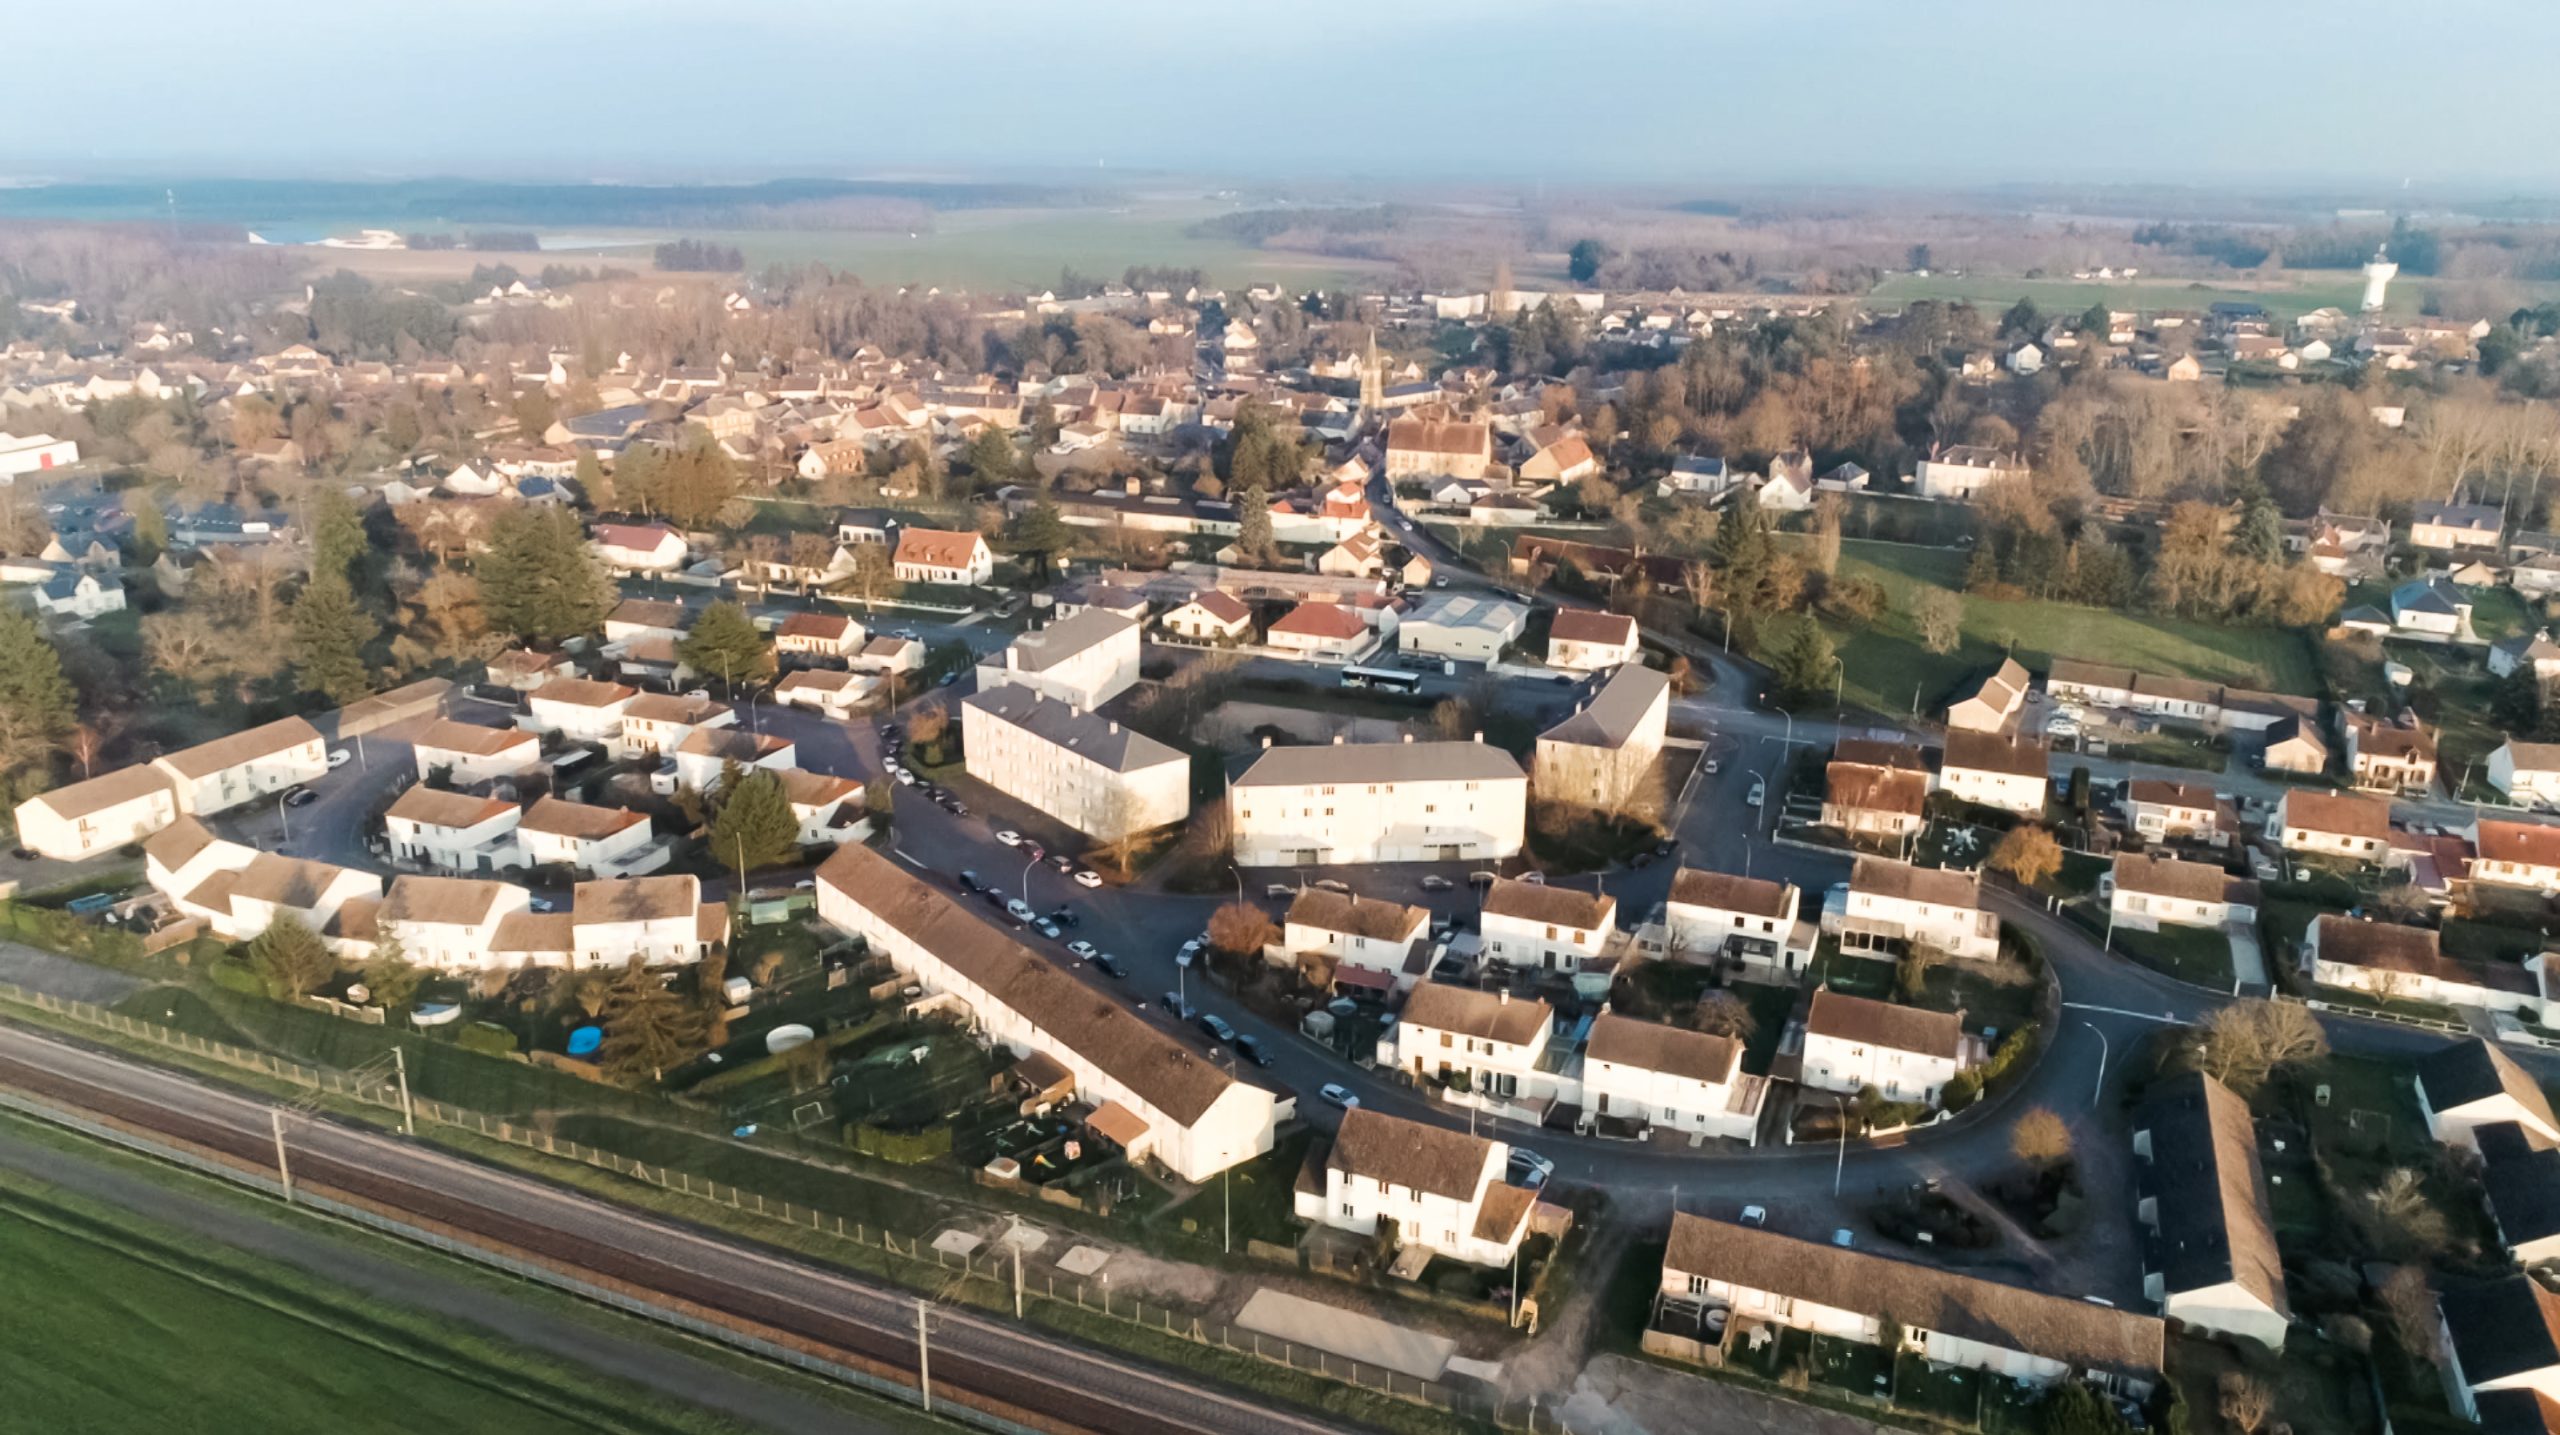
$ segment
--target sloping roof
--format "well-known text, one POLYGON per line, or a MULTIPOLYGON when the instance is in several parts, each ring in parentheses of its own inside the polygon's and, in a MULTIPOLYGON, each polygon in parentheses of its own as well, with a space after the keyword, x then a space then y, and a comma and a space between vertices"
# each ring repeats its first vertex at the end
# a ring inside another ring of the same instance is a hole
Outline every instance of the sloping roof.
POLYGON ((962 700, 964 724, 978 716, 1008 724, 1116 773, 1128 773, 1188 760, 1181 752, 1115 721, 1017 685, 1008 684, 971 694, 962 700))
POLYGON ((910 527, 901 529, 893 562, 943 569, 961 569, 970 566, 984 539, 977 533, 910 527))
POLYGON ((2115 858, 2112 873, 2117 890, 2207 903, 2242 900, 2254 906, 2258 894, 2255 885, 2210 865, 2179 860, 2163 854, 2120 852, 2115 858))
POLYGON ((512 912, 501 918, 491 934, 490 950, 495 953, 568 953, 576 948, 572 920, 568 913, 537 913, 527 909, 512 912))
POLYGON ((1212 589, 1200 592, 1188 600, 1186 606, 1194 606, 1219 623, 1231 626, 1250 619, 1252 610, 1240 600, 1220 590, 1212 589))
POLYGON ((385 923, 403 921, 445 925, 476 925, 486 920, 512 888, 510 884, 489 880, 413 875, 394 877, 378 920, 385 923))
POLYGON ((1709 1084, 1727 1084, 1736 1076, 1743 1047, 1730 1037, 1649 1022, 1606 1011, 1593 1021, 1585 1053, 1588 1059, 1665 1073, 1709 1084))
POLYGON ((2484 1039, 2475 1039, 2436 1049, 2419 1059, 2416 1074, 2424 1089, 2427 1105, 2439 1114, 2503 1094, 2513 1099, 2522 1110, 2556 1132, 2560 1124, 2541 1085, 2503 1050, 2484 1039))
POLYGON ((1854 862, 1850 885, 1853 892, 1971 910, 1980 906, 1980 875, 1941 868, 1927 868, 1883 858, 1861 856, 1854 862))
POLYGON ((582 882, 574 887, 571 915, 575 926, 652 921, 695 916, 700 906, 700 881, 692 875, 677 874, 582 882))
POLYGON ((2515 771, 2522 772, 2560 771, 2560 743, 2529 742, 2510 738, 2502 746, 2510 755, 2515 771))
POLYGON ((791 614, 776 631, 779 638, 801 638, 838 643, 857 628, 855 621, 850 615, 804 612, 791 614))
POLYGON ((1380 899, 1365 899, 1312 886, 1301 890, 1293 900, 1285 918, 1286 923, 1358 935, 1368 939, 1389 941, 1414 939, 1427 931, 1431 914, 1427 909, 1380 899))
POLYGON ((544 796, 529 807, 520 821, 518 830, 582 840, 596 840, 616 834, 634 825, 646 825, 650 820, 645 814, 624 808, 610 808, 544 796))
POLYGON ((1835 763, 1849 764, 1925 773, 1929 769, 1925 754, 1915 745, 1905 741, 1844 737, 1835 742, 1833 757, 1835 763))
POLYGON ((671 529, 662 525, 607 524, 597 524, 593 531, 594 541, 600 545, 632 551, 656 551, 669 538, 682 539, 671 529))
POLYGON ((386 811, 384 816, 449 829, 467 829, 514 810, 515 804, 507 800, 439 790, 421 784, 407 788, 386 811))
POLYGON ((64 821, 74 821, 170 788, 168 775, 147 764, 132 766, 36 795, 32 799, 64 821))
POLYGON ((758 733, 732 727, 692 729, 676 750, 683 755, 716 758, 751 766, 771 756, 796 746, 791 740, 772 733, 758 733))
POLYGON ((2560 1234, 2560 1150, 2519 1121, 2502 1121, 2479 1125, 2472 1133, 2482 1160, 2482 1178, 2501 1237, 2510 1248, 2560 1234))
POLYGON ((1422 1191, 1464 1203, 1472 1200, 1486 1180, 1494 1143, 1460 1130, 1386 1114, 1365 1108, 1354 1108, 1346 1112, 1327 1159, 1328 1168, 1393 1186, 1422 1191))
POLYGON ((1355 614, 1340 604, 1320 601, 1309 601, 1300 603, 1284 616, 1270 624, 1267 633, 1271 636, 1289 635, 1334 640, 1346 640, 1360 637, 1367 632, 1366 624, 1355 614))
POLYGON ((2519 1274, 2488 1282, 2449 1285, 2440 1292, 2439 1304, 2465 1380, 2474 1387, 2560 1366, 2560 1297, 2529 1275, 2519 1274))
POLYGON ((320 742, 321 734, 305 718, 289 717, 162 756, 158 762, 190 779, 198 779, 306 744, 320 742))
POLYGON ((2025 668, 2013 658, 2006 658, 1993 672, 1983 677, 1972 690, 1956 700, 1957 705, 1967 701, 1978 701, 2005 715, 2015 711, 2023 701, 2031 680, 2025 668))
POLYGON ((1007 666, 1022 671, 1041 672, 1070 660, 1139 626, 1133 619, 1099 608, 1088 608, 1037 631, 1019 635, 1007 650, 1007 666))
POLYGON ((180 814, 170 826, 151 836, 143 845, 146 858, 173 872, 182 867, 196 855, 219 839, 198 818, 180 814))
POLYGON ((2177 807, 2210 811, 2218 806, 2221 794, 2207 785, 2156 779, 2138 779, 2128 783, 2127 792, 2128 799, 2139 804, 2177 807))
POLYGON ((625 719, 642 722, 693 725, 709 722, 732 710, 724 704, 708 698, 696 698, 689 695, 651 692, 638 695, 624 710, 625 719))
POLYGON ((1852 811, 1875 811, 1917 816, 1924 812, 1928 786, 1928 774, 1899 768, 1881 768, 1860 763, 1834 761, 1826 767, 1826 805, 1842 807, 1852 811))
POLYGON ((1388 426, 1387 445, 1390 452, 1415 452, 1446 455, 1482 456, 1490 451, 1490 432, 1484 424, 1400 417, 1388 426))
POLYGON ((2201 1072, 2177 1076, 2157 1087, 2136 1117, 2137 1128, 2149 1132, 2150 1160, 2146 1173, 2147 1193, 2157 1197, 2160 1266, 2171 1294, 2233 1282, 2281 1315, 2288 1312, 2281 1259, 2272 1223, 2267 1184, 2255 1142, 2254 1121, 2245 1102, 2216 1079, 2201 1072))
POLYGON ((1962 1021, 1959 1013, 1942 1013, 1844 994, 1822 987, 1813 994, 1805 1025, 1806 1034, 1826 1036, 1854 1043, 1950 1059, 1958 1058, 1962 1049, 1962 1021))
POLYGON ((1587 930, 1605 928, 1615 920, 1616 898, 1605 894, 1586 892, 1574 888, 1530 883, 1498 877, 1483 897, 1481 914, 1587 930))
POLYGON ((1626 615, 1579 609, 1561 609, 1553 616, 1549 631, 1551 641, 1614 645, 1623 645, 1634 641, 1636 634, 1635 619, 1626 615))
POLYGON ((2477 825, 2477 850, 2481 860, 2510 862, 2526 865, 2560 867, 2560 827, 2484 818, 2477 825))
POLYGON ((583 707, 601 708, 630 700, 638 695, 638 689, 626 685, 572 677, 556 677, 529 693, 528 701, 548 701, 583 707))
POLYGON ((2379 841, 2387 839, 2390 822, 2390 804, 2387 798, 2358 794, 2328 793, 2293 788, 2283 796, 2282 820, 2285 827, 2332 834, 2370 838, 2379 841))
POLYGON ((1949 771, 1962 769, 2044 779, 2052 767, 2049 748, 2043 739, 2029 734, 2013 737, 1995 733, 1956 729, 1948 731, 1944 748, 1944 768, 1949 771))
POLYGON ((1552 1011, 1546 1002, 1531 998, 1509 998, 1507 994, 1426 981, 1412 989, 1400 1018, 1406 1024, 1522 1046, 1534 1041, 1551 1023, 1552 1011))
POLYGON ((686 611, 683 603, 667 600, 640 598, 625 598, 608 614, 608 622, 681 632, 685 628, 686 611))
POLYGON ((1620 665, 1585 707, 1540 735, 1540 740, 1611 749, 1623 747, 1671 686, 1667 675, 1637 664, 1620 665))
POLYGON ((1238 788, 1318 785, 1329 783, 1386 783, 1402 781, 1524 780, 1519 764, 1503 749, 1474 741, 1427 742, 1336 744, 1273 747, 1263 752, 1232 784, 1238 788))
POLYGON ((862 845, 842 846, 817 873, 820 885, 843 893, 1024 1018, 1055 1046, 1075 1053, 1178 1122, 1192 1125, 1237 1082, 1209 1060, 1127 1009, 1125 1003, 1083 984, 879 853, 862 845))
POLYGON ((1683 1214, 1676 1213, 1664 1262, 1667 1269, 1861 1314, 1888 1314, 1904 1325, 2063 1362, 2074 1367, 2157 1377, 2165 1355, 2165 1325, 2160 1319, 2061 1295, 2052 1295, 1845 1247, 1799 1239, 1768 1230, 1683 1214))
POLYGON ((1675 876, 1668 899, 1672 903, 1741 913, 1746 915, 1777 919, 1788 915, 1790 884, 1683 866, 1675 876))
POLYGON ((442 718, 429 722, 412 740, 413 747, 485 757, 520 749, 538 749, 539 741, 535 734, 519 728, 495 728, 442 718))

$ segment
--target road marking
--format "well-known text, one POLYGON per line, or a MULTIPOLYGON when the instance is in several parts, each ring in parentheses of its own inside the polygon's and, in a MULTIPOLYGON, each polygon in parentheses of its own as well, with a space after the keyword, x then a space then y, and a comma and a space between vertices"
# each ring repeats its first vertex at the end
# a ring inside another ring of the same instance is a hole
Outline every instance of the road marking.
POLYGON ((2155 1014, 2102 1005, 2064 1001, 2061 1005, 2064 1010, 2092 1012, 2169 1024, 2184 1024, 2183 1019, 2171 1014, 2155 1014))
POLYGON ((921 870, 925 870, 925 865, 902 849, 893 849, 894 855, 911 866, 921 870))

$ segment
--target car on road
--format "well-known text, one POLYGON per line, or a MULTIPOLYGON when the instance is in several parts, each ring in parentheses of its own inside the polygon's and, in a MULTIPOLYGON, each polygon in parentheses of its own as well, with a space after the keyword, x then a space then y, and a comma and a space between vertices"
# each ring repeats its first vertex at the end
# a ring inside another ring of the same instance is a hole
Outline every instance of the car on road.
POLYGON ((1746 800, 1748 805, 1756 809, 1763 806, 1765 799, 1765 780, 1756 779, 1750 789, 1746 800))
POLYGON ((1047 858, 1049 865, 1062 874, 1072 874, 1075 865, 1073 859, 1065 854, 1056 854, 1047 858))
POLYGON ((1357 1108, 1360 1104, 1358 1097, 1347 1088, 1337 1083, 1327 1083, 1320 1088, 1319 1095, 1324 1101, 1346 1110, 1357 1108))
POLYGON ((1436 875, 1427 875, 1419 882, 1422 890, 1430 892, 1444 892, 1453 890, 1455 884, 1448 878, 1436 875))
POLYGON ((297 808, 306 806, 319 800, 319 794, 304 786, 296 785, 288 790, 283 800, 284 806, 297 808))
POLYGON ((1023 839, 1019 833, 1011 829, 999 830, 995 835, 996 840, 1001 844, 1010 847, 1020 847, 1023 839))
POLYGON ((1848 1228, 1836 1228, 1831 1237, 1832 1242, 1835 1246, 1843 1248, 1855 1248, 1855 1237, 1853 1231, 1848 1228))
POLYGON ((1092 966, 1114 979, 1125 979, 1127 974, 1125 969, 1116 957, 1106 952, 1097 952, 1090 959, 1092 966))
POLYGON ((1319 879, 1313 885, 1319 889, 1343 895, 1352 895, 1352 889, 1347 883, 1337 879, 1319 879))
POLYGON ((1199 1029, 1221 1043, 1230 1043, 1236 1039, 1237 1034, 1233 1027, 1214 1013, 1201 1013, 1195 1023, 1199 1029))
POLYGON ((1000 910, 1007 910, 1012 905, 1011 900, 1004 897, 1001 892, 992 886, 983 888, 979 895, 987 904, 1000 910))
POLYGON ((1657 859, 1669 857, 1676 851, 1678 844, 1677 840, 1673 838, 1664 838, 1656 844, 1652 850, 1653 854, 1657 859))
POLYGON ((22 862, 32 862, 40 859, 40 854, 32 849, 20 847, 13 850, 11 855, 16 860, 22 862))
POLYGON ((1050 919, 1064 927, 1073 928, 1081 925, 1081 916, 1070 906, 1062 903, 1051 910, 1048 915, 1050 919))
POLYGON ((1432 579, 1431 586, 1435 589, 1446 589, 1449 585, 1449 580, 1444 576, 1436 576, 1432 579))
POLYGON ((1750 1204, 1743 1207, 1739 1218, 1742 1225, 1756 1227, 1765 1227, 1767 1222, 1767 1211, 1765 1207, 1757 1204, 1750 1204))
POLYGON ((919 780, 912 771, 900 767, 895 773, 895 781, 902 786, 914 786, 919 780))
POLYGON ((1195 1012, 1178 992, 1168 991, 1159 995, 1158 1004, 1162 1009, 1180 1018, 1189 1019, 1195 1012))
POLYGON ((1046 849, 1039 843, 1033 840, 1025 839, 1020 846, 1029 860, 1036 863, 1046 856, 1046 849))
POLYGON ((1655 859, 1651 851, 1638 851, 1629 860, 1629 866, 1634 869, 1642 869, 1650 866, 1655 859))
POLYGON ((1042 936, 1055 941, 1063 936, 1063 930, 1056 922, 1046 919, 1035 919, 1028 924, 1042 936))
POLYGON ((1185 941, 1179 949, 1175 959, 1178 966, 1189 967, 1195 962, 1206 944, 1197 937, 1185 941))
POLYGON ((1710 757, 1702 763, 1702 771, 1704 775, 1712 777, 1717 775, 1720 770, 1720 761, 1710 757))
POLYGON ((1554 1173, 1554 1161, 1526 1148, 1514 1146, 1510 1150, 1505 1179, 1513 1185, 1535 1188, 1543 1187, 1554 1173))
POLYGON ((1489 871, 1479 871, 1469 874, 1467 880, 1470 886, 1489 887, 1498 879, 1496 873, 1489 871))
POLYGON ((1098 955, 1098 950, 1091 942, 1081 939, 1067 943, 1067 951, 1081 959, 1088 959, 1098 955))
POLYGON ((1072 878, 1078 885, 1091 889, 1097 889, 1103 886, 1103 880, 1098 872, 1088 868, 1076 870, 1072 878))
POLYGON ((1286 883, 1271 883, 1266 885, 1266 898, 1271 899, 1283 899, 1293 897, 1299 889, 1286 883))
POLYGON ((1524 872, 1518 880, 1525 885, 1545 885, 1547 880, 1544 872, 1534 871, 1524 872))
POLYGON ((955 799, 948 801, 945 805, 948 812, 953 816, 964 818, 970 815, 970 810, 965 804, 955 799))
POLYGON ((555 904, 548 899, 540 897, 530 897, 528 901, 529 910, 538 914, 549 914, 555 910, 555 904))
POLYGON ((352 754, 348 749, 342 748, 330 749, 327 755, 327 764, 332 770, 341 767, 352 760, 352 754))
POLYGON ((1026 902, 1019 898, 1011 898, 1004 901, 1004 910, 1016 919, 1027 923, 1037 919, 1037 914, 1026 902))
POLYGON ((959 676, 958 672, 954 671, 945 673, 937 683, 938 688, 947 688, 955 684, 959 676))
POLYGON ((710 701, 711 695, 706 688, 697 688, 688 691, 683 695, 687 698, 696 701, 710 701))
POLYGON ((1269 1067, 1272 1062, 1271 1056, 1264 1051, 1255 1037, 1248 1035, 1237 1035, 1231 1043, 1235 1051, 1245 1059, 1258 1067, 1269 1067))
POLYGON ((984 884, 973 870, 963 870, 957 877, 958 884, 964 892, 974 894, 983 890, 984 884))

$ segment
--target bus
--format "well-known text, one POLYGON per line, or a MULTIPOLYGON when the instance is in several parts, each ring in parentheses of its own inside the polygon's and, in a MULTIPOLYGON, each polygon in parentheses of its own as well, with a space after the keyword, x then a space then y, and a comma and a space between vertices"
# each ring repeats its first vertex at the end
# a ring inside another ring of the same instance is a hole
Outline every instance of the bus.
POLYGON ((1409 694, 1418 693, 1424 675, 1406 670, 1355 665, 1345 667, 1338 683, 1343 689, 1370 689, 1409 694))

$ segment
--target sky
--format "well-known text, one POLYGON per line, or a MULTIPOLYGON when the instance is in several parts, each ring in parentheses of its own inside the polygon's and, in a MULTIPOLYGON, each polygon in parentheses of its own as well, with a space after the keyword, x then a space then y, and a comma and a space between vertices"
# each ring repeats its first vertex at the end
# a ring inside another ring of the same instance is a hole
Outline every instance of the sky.
POLYGON ((633 179, 1168 169, 1274 179, 1377 177, 1669 183, 2378 182, 2560 188, 2560 91, 2542 72, 2560 48, 2560 6, 2534 0, 1586 0, 1538 5, 1521 0, 694 0, 266 0, 245 10, 185 0, 12 6, 0 29, 17 55, 0 121, 0 177, 386 175, 633 179))

